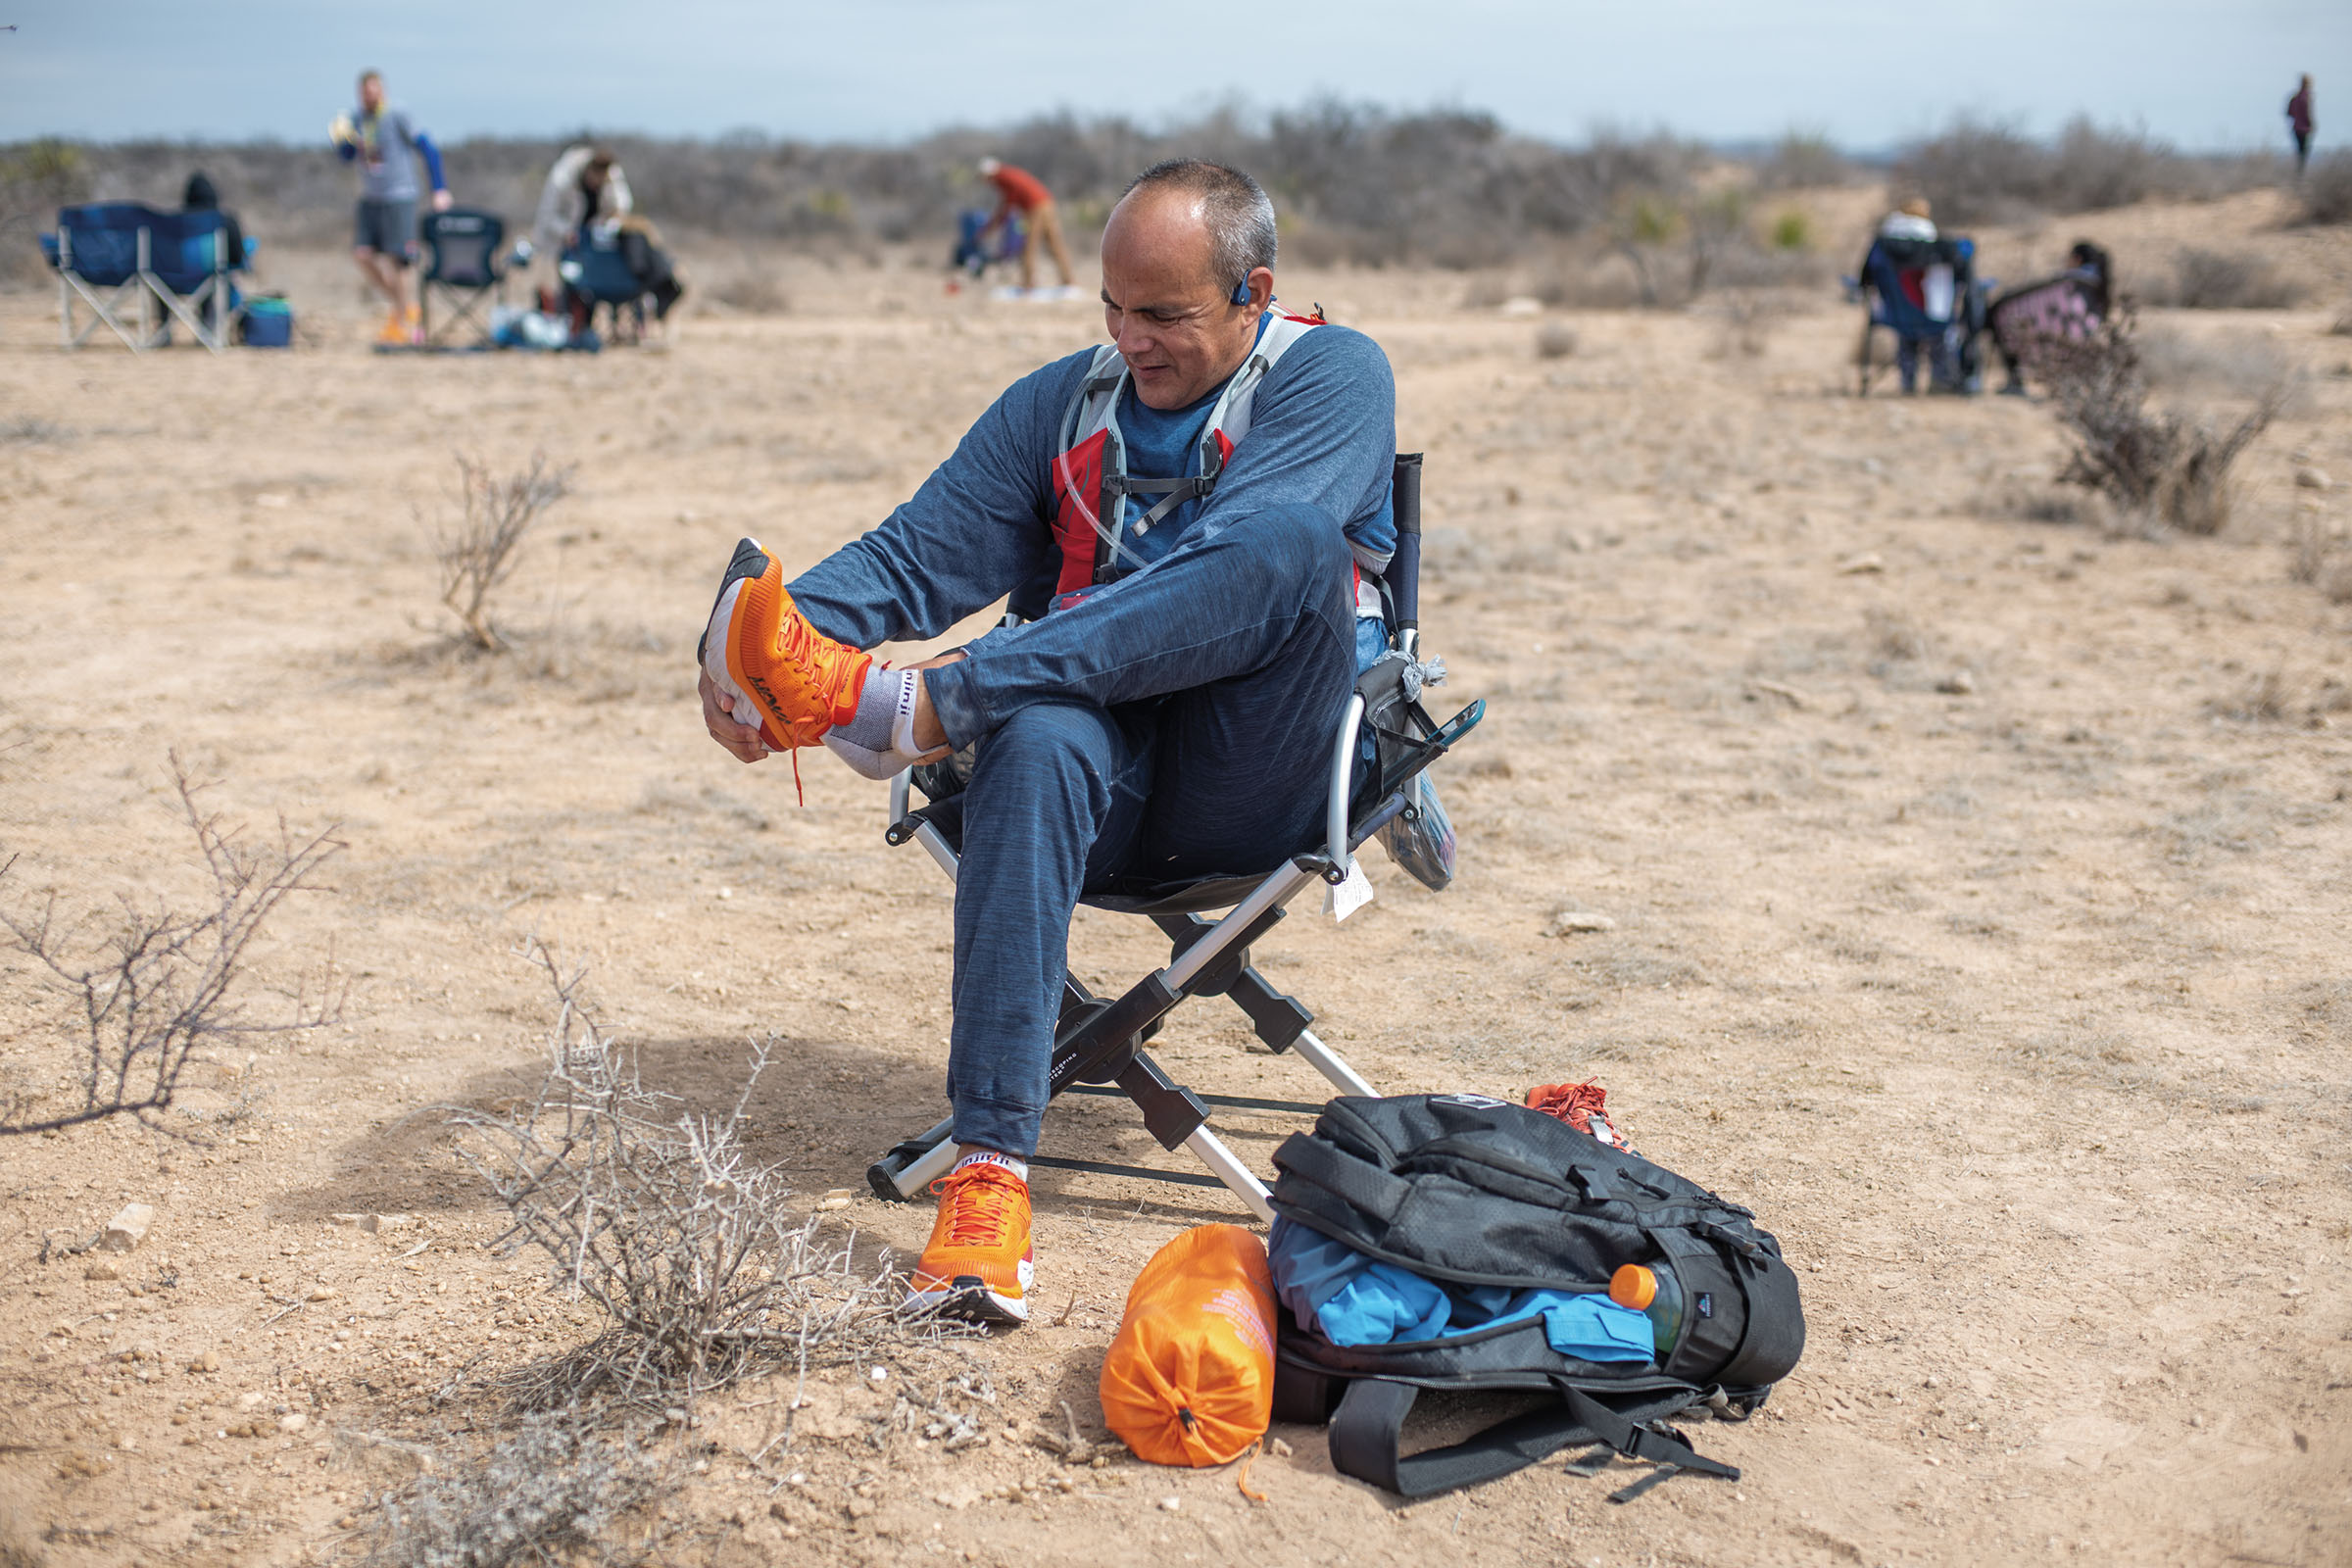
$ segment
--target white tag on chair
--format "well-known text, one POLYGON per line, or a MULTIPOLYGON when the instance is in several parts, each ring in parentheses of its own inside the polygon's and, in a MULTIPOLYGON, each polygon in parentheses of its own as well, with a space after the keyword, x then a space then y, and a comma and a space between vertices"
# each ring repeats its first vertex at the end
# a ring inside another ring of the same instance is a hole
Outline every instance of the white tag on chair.
POLYGON ((1375 894, 1373 886, 1357 861, 1351 859, 1347 877, 1337 886, 1327 884, 1324 911, 1342 922, 1359 908, 1373 901, 1375 894))

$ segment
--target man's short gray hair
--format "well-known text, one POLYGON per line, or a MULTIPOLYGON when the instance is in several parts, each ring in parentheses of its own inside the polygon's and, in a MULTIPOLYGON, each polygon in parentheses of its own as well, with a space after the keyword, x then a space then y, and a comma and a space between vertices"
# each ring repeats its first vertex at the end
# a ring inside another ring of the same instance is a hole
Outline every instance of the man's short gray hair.
POLYGON ((1200 200, 1212 246, 1212 265, 1221 286, 1229 288, 1247 279, 1257 268, 1273 269, 1277 260, 1278 238, 1274 208, 1264 191, 1251 176, 1232 167, 1197 159, 1171 159, 1155 164, 1139 174, 1122 193, 1122 198, 1147 188, 1177 191, 1200 200))

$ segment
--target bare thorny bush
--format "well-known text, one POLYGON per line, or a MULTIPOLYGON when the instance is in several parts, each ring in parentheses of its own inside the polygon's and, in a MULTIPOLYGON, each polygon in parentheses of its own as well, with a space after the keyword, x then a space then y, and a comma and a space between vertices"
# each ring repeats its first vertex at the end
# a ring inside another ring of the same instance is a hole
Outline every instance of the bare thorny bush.
POLYGON ((549 1261, 550 1290, 593 1304, 605 1325, 588 1343, 497 1379, 507 1410, 497 1440, 457 1462, 432 1465, 384 1499, 370 1563, 458 1568, 644 1561, 659 1555, 662 1525, 657 1506, 678 1479, 645 1437, 662 1423, 688 1422, 696 1398, 752 1376, 793 1376, 782 1425, 749 1462, 758 1470, 773 1451, 790 1448, 810 1371, 890 1366, 898 1396, 864 1434, 876 1449, 910 1431, 952 1449, 987 1443, 972 1409, 997 1403, 985 1372, 952 1341, 978 1331, 899 1310, 902 1282, 886 1256, 859 1267, 853 1235, 826 1233, 818 1216, 795 1216, 784 1180, 746 1152, 747 1102, 767 1057, 756 1047, 743 1090, 723 1114, 698 1114, 644 1085, 632 1058, 584 999, 584 977, 533 939, 517 952, 544 974, 555 997, 545 1074, 529 1101, 503 1111, 458 1109, 462 1152, 507 1207, 513 1224, 493 1246, 537 1248, 549 1261))
POLYGON ((573 1402, 597 1393, 666 1408, 750 1375, 920 1359, 959 1327, 900 1313, 898 1278, 886 1259, 862 1270, 855 1261, 853 1238, 827 1235, 819 1218, 794 1215, 781 1175, 753 1161, 744 1148, 747 1102, 767 1057, 757 1046, 742 1092, 725 1114, 696 1114, 643 1085, 628 1054, 583 1000, 584 970, 565 971, 545 947, 532 941, 521 954, 544 972, 556 995, 547 1072, 531 1102, 503 1114, 462 1109, 465 1155, 510 1210, 507 1244, 536 1246, 550 1260, 552 1288, 592 1303, 607 1319, 603 1333, 568 1355, 530 1371, 515 1387, 524 1406, 573 1402))
POLYGON ((180 812, 192 833, 209 885, 193 912, 122 896, 109 918, 113 930, 93 945, 75 939, 91 921, 62 918, 54 894, 32 910, 0 909, 7 943, 34 961, 74 1016, 59 1031, 73 1037, 79 1061, 79 1094, 70 1108, 51 1109, 37 1093, 18 1092, 0 1100, 0 1136, 48 1132, 127 1114, 160 1131, 178 1131, 164 1115, 174 1106, 187 1068, 208 1052, 264 1037, 320 1027, 339 1015, 340 1000, 329 967, 317 983, 298 990, 289 1021, 264 1024, 249 1016, 239 998, 255 944, 277 907, 297 892, 318 890, 318 873, 345 846, 328 828, 305 838, 280 821, 274 838, 255 842, 199 804, 202 790, 174 756, 172 761, 180 812))
POLYGON ((2218 533, 2229 521, 2231 502, 2230 470, 2238 456, 2280 411, 2288 389, 2281 380, 2259 390, 2254 409, 2224 431, 2190 416, 2149 409, 2150 379, 2135 334, 2135 318, 2127 304, 2097 334, 2080 342, 2050 342, 2037 351, 2035 365, 2053 386, 2058 416, 2077 440, 2060 480, 2103 494, 2121 508, 2151 522, 2198 534, 2218 533))
POLYGON ((483 458, 458 455, 460 517, 435 527, 432 542, 442 585, 442 601, 463 625, 466 638, 482 652, 499 652, 506 642, 490 618, 490 599, 517 567, 526 536, 544 512, 568 494, 573 468, 550 466, 544 454, 533 453, 527 469, 500 477, 483 458))

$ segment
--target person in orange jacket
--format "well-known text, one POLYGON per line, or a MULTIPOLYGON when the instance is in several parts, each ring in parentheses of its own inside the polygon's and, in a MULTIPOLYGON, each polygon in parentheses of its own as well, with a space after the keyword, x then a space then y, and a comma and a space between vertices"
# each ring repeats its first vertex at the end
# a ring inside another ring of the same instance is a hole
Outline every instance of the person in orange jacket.
POLYGON ((1021 288, 1028 292, 1036 285, 1036 249, 1041 243, 1050 247, 1064 288, 1074 286, 1074 273, 1054 198, 1040 180, 1026 171, 986 156, 978 162, 978 172, 996 187, 1000 195, 997 208, 981 231, 985 240, 1016 211, 1022 214, 1029 238, 1020 255, 1021 288))

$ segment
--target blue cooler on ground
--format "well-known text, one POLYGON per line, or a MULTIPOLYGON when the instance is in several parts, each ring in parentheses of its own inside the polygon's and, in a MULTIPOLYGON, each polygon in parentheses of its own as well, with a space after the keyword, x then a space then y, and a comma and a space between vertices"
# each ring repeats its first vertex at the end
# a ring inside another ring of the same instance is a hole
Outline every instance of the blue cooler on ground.
POLYGON ((246 346, 260 348, 285 348, 290 346, 294 319, 292 311, 282 296, 265 294, 245 301, 239 328, 240 341, 246 346))

